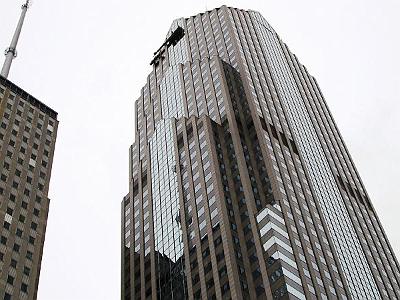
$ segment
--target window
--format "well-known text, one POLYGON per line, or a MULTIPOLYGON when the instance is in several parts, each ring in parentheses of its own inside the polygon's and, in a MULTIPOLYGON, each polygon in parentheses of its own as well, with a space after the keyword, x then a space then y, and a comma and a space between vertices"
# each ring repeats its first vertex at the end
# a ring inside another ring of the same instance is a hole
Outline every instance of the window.
POLYGON ((10 224, 9 223, 5 221, 3 224, 3 227, 7 230, 11 229, 10 228, 10 224))
POLYGON ((215 247, 216 247, 222 243, 222 238, 221 237, 217 237, 219 238, 215 239, 214 243, 215 247))
POLYGON ((11 266, 14 268, 18 267, 17 266, 17 261, 13 259, 11 259, 11 266))
POLYGON ((5 300, 11 300, 12 299, 10 294, 6 293, 5 292, 4 299, 5 300))
POLYGON ((224 284, 221 288, 222 294, 225 294, 229 289, 229 283, 228 282, 224 284))
POLYGON ((20 245, 16 244, 14 244, 13 249, 13 251, 17 252, 18 254, 20 250, 20 245))
POLYGON ((227 274, 227 270, 226 266, 224 266, 219 270, 219 274, 220 278, 221 278, 227 274))
POLYGON ((208 248, 204 250, 202 254, 204 259, 205 258, 210 254, 210 252, 209 248, 208 248))

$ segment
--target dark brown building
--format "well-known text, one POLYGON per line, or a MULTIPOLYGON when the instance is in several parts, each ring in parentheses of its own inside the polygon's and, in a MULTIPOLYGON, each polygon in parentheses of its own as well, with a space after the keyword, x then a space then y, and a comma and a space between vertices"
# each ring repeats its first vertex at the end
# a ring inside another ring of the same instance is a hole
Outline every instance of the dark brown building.
POLYGON ((0 299, 8 300, 13 299, 36 299, 49 205, 48 191, 58 124, 56 112, 5 78, 0 75, 0 209, 1 231, 0 254, 0 299))
POLYGON ((153 68, 136 104, 135 141, 130 150, 130 189, 122 204, 122 299, 391 299, 400 298, 400 279, 399 266, 363 184, 339 132, 316 81, 258 12, 223 7, 174 21, 163 44, 157 51, 151 63, 153 68))

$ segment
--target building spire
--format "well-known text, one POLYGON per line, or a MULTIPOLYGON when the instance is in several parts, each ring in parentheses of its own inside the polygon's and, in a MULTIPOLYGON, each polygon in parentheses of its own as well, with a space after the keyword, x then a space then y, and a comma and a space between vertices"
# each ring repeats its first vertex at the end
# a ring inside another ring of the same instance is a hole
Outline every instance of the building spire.
POLYGON ((6 58, 3 66, 1 71, 1 75, 5 78, 7 78, 9 73, 12 62, 12 61, 17 55, 16 46, 17 48, 18 39, 19 39, 22 28, 26 13, 29 7, 31 1, 30 0, 26 0, 26 3, 22 5, 22 10, 21 15, 10 46, 5 50, 5 54, 6 58))

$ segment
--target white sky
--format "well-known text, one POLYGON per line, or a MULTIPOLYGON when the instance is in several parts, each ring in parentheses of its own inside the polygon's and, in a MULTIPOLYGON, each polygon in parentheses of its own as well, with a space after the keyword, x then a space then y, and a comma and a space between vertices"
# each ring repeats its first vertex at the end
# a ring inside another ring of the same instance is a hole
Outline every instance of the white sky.
MULTIPOLYGON (((187 1, 67 0, 35 0, 28 14, 18 49, 20 55, 14 62, 9 79, 60 113, 60 123, 50 188, 51 202, 38 296, 40 300, 118 299, 120 295, 120 202, 128 190, 128 148, 133 141, 134 103, 151 69, 149 65, 153 53, 163 41, 173 19, 183 16, 188 16, 225 4, 219 1, 187 1)), ((400 138, 400 57, 400 2, 396 0, 349 0, 326 1, 309 0, 247 1, 229 1, 226 5, 260 11, 313 75, 317 78, 394 249, 400 259, 399 182, 400 138)), ((0 47, 7 48, 19 16, 21 0, 0 0, 0 47)))

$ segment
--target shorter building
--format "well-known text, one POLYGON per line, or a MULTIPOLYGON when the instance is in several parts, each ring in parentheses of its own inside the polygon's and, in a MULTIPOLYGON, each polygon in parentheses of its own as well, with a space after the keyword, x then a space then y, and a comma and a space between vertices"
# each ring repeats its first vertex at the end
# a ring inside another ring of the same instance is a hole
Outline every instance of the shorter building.
POLYGON ((0 75, 0 223, 0 299, 4 300, 17 299, 36 299, 49 206, 48 192, 58 124, 56 112, 5 78, 0 75))

